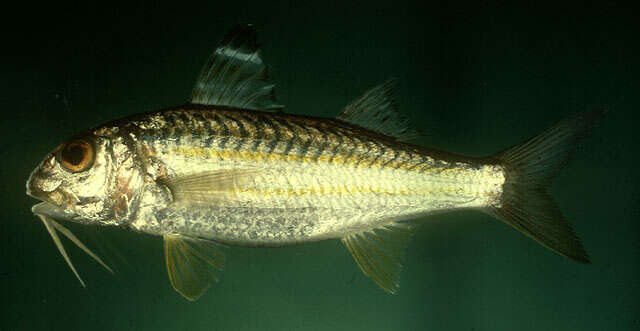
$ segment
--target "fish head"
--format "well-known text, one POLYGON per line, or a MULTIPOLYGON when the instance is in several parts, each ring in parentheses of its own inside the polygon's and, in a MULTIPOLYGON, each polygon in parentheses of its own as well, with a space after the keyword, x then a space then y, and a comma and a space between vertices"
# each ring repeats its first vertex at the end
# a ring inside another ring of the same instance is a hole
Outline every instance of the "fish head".
POLYGON ((35 214, 48 216, 52 218, 68 220, 88 224, 93 224, 110 221, 113 217, 113 194, 115 187, 113 154, 111 150, 111 143, 109 139, 88 134, 72 137, 60 145, 46 156, 32 172, 26 184, 26 190, 28 195, 43 201, 32 208, 35 214))

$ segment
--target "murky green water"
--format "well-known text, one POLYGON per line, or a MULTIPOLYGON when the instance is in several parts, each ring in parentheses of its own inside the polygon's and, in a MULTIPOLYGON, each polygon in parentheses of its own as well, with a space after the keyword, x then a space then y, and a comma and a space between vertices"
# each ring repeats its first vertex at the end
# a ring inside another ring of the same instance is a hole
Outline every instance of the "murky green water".
POLYGON ((2 188, 0 231, 0 329, 5 330, 622 330, 639 328, 639 191, 637 183, 639 55, 635 17, 612 5, 588 7, 578 3, 561 7, 498 5, 425 5, 391 2, 315 3, 257 1, 213 3, 204 8, 178 3, 150 7, 40 8, 28 17, 13 17, 8 22, 1 82, 2 188), (360 272, 347 251, 336 240, 282 249, 228 248, 228 262, 222 281, 195 303, 189 303, 171 289, 163 263, 160 238, 114 229, 88 229, 71 223, 68 227, 118 270, 114 278, 68 241, 66 247, 89 288, 82 288, 62 260, 41 223, 29 212, 34 200, 24 195, 26 177, 45 154, 72 133, 125 115, 185 103, 201 65, 227 29, 239 22, 252 22, 260 28, 264 56, 278 85, 277 94, 290 113, 330 116, 366 89, 391 77, 398 77, 401 110, 429 135, 416 143, 479 157, 518 143, 571 114, 603 106, 612 111, 579 150, 570 166, 555 181, 551 192, 582 238, 594 264, 585 265, 560 257, 489 216, 476 212, 461 212, 427 218, 409 247, 399 295, 388 296, 360 272))

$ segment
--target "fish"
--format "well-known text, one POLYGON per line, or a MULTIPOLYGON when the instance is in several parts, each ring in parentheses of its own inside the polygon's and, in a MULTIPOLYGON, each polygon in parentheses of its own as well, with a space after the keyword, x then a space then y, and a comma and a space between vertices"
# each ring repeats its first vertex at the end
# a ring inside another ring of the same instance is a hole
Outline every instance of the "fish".
POLYGON ((472 209, 489 214, 560 255, 586 264, 591 261, 575 231, 547 192, 551 180, 568 163, 576 147, 597 124, 606 110, 600 109, 576 114, 523 142, 486 157, 471 157, 424 147, 408 142, 423 135, 399 110, 394 96, 397 84, 393 78, 368 90, 334 117, 315 117, 287 113, 275 97, 274 87, 262 58, 255 26, 241 23, 229 31, 203 67, 187 104, 136 114, 106 123, 74 135, 55 148, 36 166, 26 183, 26 194, 41 201, 31 208, 45 226, 57 248, 82 286, 86 286, 72 263, 57 233, 61 233, 113 274, 113 270, 58 221, 94 226, 110 226, 162 237, 165 263, 171 286, 187 300, 195 301, 220 278, 225 262, 225 246, 282 247, 326 240, 340 240, 363 273, 389 294, 397 293, 406 246, 425 217, 455 210, 472 209))

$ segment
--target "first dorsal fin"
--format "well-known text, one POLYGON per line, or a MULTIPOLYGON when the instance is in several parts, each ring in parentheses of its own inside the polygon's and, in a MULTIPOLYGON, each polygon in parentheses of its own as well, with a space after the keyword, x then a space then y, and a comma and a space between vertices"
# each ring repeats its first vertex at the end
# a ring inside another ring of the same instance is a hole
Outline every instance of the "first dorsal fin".
POLYGON ((240 24, 227 33, 221 43, 211 56, 205 65, 194 87, 190 101, 195 104, 231 106, 246 109, 269 111, 277 111, 284 107, 276 102, 273 89, 275 85, 268 81, 267 69, 263 62, 259 52, 260 46, 257 42, 255 27, 248 24, 240 24))
POLYGON ((361 96, 350 104, 346 106, 336 118, 340 120, 366 128, 385 135, 390 136, 402 141, 410 140, 422 135, 419 131, 412 127, 408 119, 400 114, 397 109, 397 103, 393 96, 396 85, 396 79, 391 79, 366 92, 361 96))

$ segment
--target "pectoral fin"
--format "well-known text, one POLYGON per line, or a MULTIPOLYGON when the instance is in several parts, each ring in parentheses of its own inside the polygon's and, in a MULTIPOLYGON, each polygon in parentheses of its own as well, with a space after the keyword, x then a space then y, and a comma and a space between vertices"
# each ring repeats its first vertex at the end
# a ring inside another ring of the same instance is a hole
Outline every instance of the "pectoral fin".
POLYGON ((402 265, 402 258, 404 251, 404 247, 410 238, 412 231, 412 227, 404 224, 394 224, 372 230, 353 234, 349 236, 342 238, 342 242, 352 254, 356 262, 365 275, 373 279, 375 283, 388 293, 395 294, 399 287, 399 276, 402 265))
POLYGON ((228 200, 233 198, 233 194, 241 189, 251 182, 254 176, 261 171, 258 169, 223 169, 221 170, 211 171, 182 176, 161 180, 160 183, 166 185, 172 193, 174 202, 185 204, 193 204, 210 206, 213 205, 224 205, 228 200))
POLYGON ((225 260, 224 254, 221 253, 215 243, 205 240, 175 235, 163 235, 165 260, 170 281, 174 289, 189 301, 195 301, 209 288, 212 282, 219 281, 215 271, 222 271, 225 260))

